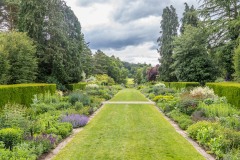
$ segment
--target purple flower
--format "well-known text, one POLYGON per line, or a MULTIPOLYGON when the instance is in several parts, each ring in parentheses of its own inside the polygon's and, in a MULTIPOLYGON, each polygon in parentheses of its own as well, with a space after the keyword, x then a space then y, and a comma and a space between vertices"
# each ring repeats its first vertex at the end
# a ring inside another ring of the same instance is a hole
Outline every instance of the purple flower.
POLYGON ((72 115, 68 115, 64 117, 63 116, 62 122, 68 122, 72 124, 74 129, 75 128, 76 128, 84 126, 88 123, 89 118, 87 116, 76 114, 70 114, 72 115))
POLYGON ((56 144, 57 140, 56 136, 50 135, 52 134, 48 135, 50 134, 43 134, 45 133, 42 134, 34 137, 30 136, 24 138, 29 141, 33 141, 37 143, 42 143, 40 142, 46 141, 50 142, 52 146, 53 145, 56 144))

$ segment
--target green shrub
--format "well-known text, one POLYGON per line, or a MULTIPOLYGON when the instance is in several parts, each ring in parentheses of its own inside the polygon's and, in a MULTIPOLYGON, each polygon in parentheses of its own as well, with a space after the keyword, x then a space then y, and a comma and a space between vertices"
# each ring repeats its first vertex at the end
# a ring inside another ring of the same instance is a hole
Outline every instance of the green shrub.
POLYGON ((72 125, 72 124, 65 122, 63 123, 56 123, 53 127, 49 128, 46 132, 47 134, 51 134, 60 135, 62 139, 63 138, 66 138, 71 133, 73 128, 72 125))
POLYGON ((69 97, 69 102, 73 105, 75 105, 76 102, 81 102, 84 106, 89 105, 90 105, 90 98, 88 97, 89 96, 80 92, 74 92, 70 94, 69 97))
POLYGON ((197 82, 165 82, 163 83, 167 86, 166 87, 178 89, 185 88, 191 88, 196 87, 201 85, 197 82))
POLYGON ((66 85, 67 89, 71 91, 78 90, 85 90, 87 83, 83 82, 78 82, 80 83, 70 84, 66 85))
POLYGON ((0 154, 1 160, 10 160, 12 157, 13 156, 12 151, 8 150, 10 149, 6 149, 4 148, 4 144, 1 140, 0 143, 0 154))
POLYGON ((214 104, 216 103, 208 105, 202 102, 200 102, 199 105, 199 109, 203 110, 206 116, 207 117, 211 118, 220 117, 226 117, 231 116, 235 114, 239 114, 239 111, 238 111, 231 106, 230 104, 226 103, 222 103, 214 104))
POLYGON ((35 129, 37 129, 37 133, 42 132, 40 133, 45 133, 45 131, 56 126, 58 123, 63 113, 63 111, 55 111, 51 112, 47 112, 43 114, 38 115, 37 117, 37 121, 36 123, 40 126, 35 129))
POLYGON ((206 85, 213 89, 216 94, 221 97, 223 97, 223 96, 227 98, 228 102, 232 104, 233 105, 234 105, 238 108, 240 108, 240 83, 224 82, 222 83, 207 83, 206 85))
POLYGON ((225 128, 221 130, 222 135, 224 138, 225 143, 226 141, 226 147, 228 148, 225 148, 227 152, 230 149, 239 149, 240 147, 240 132, 230 129, 226 128, 225 128))
POLYGON ((106 74, 98 74, 97 76, 96 74, 96 79, 98 84, 103 85, 110 85, 110 86, 115 84, 115 83, 114 79, 110 77, 106 74))
POLYGON ((234 115, 235 116, 227 117, 223 117, 219 118, 219 120, 220 124, 227 128, 230 128, 235 130, 240 131, 240 116, 234 115))
POLYGON ((62 93, 57 92, 54 94, 53 94, 49 92, 45 92, 44 94, 40 94, 34 95, 33 102, 33 104, 42 103, 51 104, 55 103, 59 103, 63 99, 61 95, 60 94, 62 93))
POLYGON ((156 97, 154 93, 151 93, 148 95, 149 99, 154 99, 154 97, 156 97))
POLYGON ((70 108, 72 106, 71 103, 67 102, 60 102, 55 104, 55 108, 58 110, 62 110, 70 108))
POLYGON ((167 115, 179 124, 179 127, 185 130, 191 125, 194 123, 191 118, 191 117, 180 112, 176 110, 174 110, 169 113, 167 115))
POLYGON ((84 115, 90 115, 91 112, 93 108, 89 106, 86 106, 84 107, 80 110, 78 112, 79 114, 84 115))
POLYGON ((175 97, 173 100, 169 101, 158 102, 157 105, 162 111, 166 113, 170 112, 176 108, 178 101, 175 97))
POLYGON ((234 149, 236 150, 231 150, 231 151, 226 153, 223 157, 223 160, 239 160, 240 158, 240 149, 234 149))
POLYGON ((45 134, 41 134, 29 137, 26 137, 25 142, 29 145, 30 145, 31 148, 34 148, 34 153, 39 156, 50 151, 50 150, 56 146, 57 142, 59 142, 61 140, 60 136, 59 136, 52 134, 47 134, 43 133, 45 134))
POLYGON ((49 92, 52 94, 55 93, 56 89, 56 85, 54 84, 19 84, 17 85, 0 85, 0 110, 1 108, 1 107, 8 103, 16 103, 28 106, 33 102, 32 100, 34 95, 49 92))
POLYGON ((196 140, 197 139, 198 131, 203 128, 213 127, 211 128, 216 129, 220 128, 219 127, 219 124, 215 123, 213 123, 206 121, 201 121, 199 122, 198 122, 190 126, 187 130, 188 133, 190 137, 196 140))
POLYGON ((1 144, 1 141, 0 143, 0 159, 3 160, 35 160, 37 159, 37 155, 35 153, 37 149, 35 146, 33 148, 30 144, 26 143, 21 143, 14 147, 13 150, 14 151, 11 151, 2 147, 5 146, 1 144))
POLYGON ((82 103, 83 102, 76 102, 74 107, 75 107, 76 110, 80 110, 84 107, 82 103))
POLYGON ((198 100, 194 98, 190 97, 185 97, 181 99, 180 100, 180 101, 178 105, 177 106, 180 110, 182 112, 188 115, 190 115, 197 109, 198 105, 198 100))
POLYGON ((19 144, 15 147, 14 147, 13 151, 13 155, 12 159, 17 159, 21 160, 19 159, 35 160, 37 159, 37 155, 35 154, 36 150, 36 148, 31 146, 30 144, 26 143, 21 143, 19 144))
POLYGON ((3 109, 0 115, 0 129, 3 128, 19 128, 24 131, 25 134, 29 132, 30 124, 30 123, 27 117, 26 112, 26 108, 23 107, 23 106, 16 104, 6 104, 3 109))
POLYGON ((153 99, 153 101, 157 102, 160 101, 168 101, 173 99, 174 97, 175 96, 171 96, 157 95, 159 96, 155 96, 153 99))
POLYGON ((12 150, 13 149, 13 145, 14 146, 20 142, 22 138, 23 134, 23 131, 20 129, 8 128, 4 128, 6 129, 1 129, 0 132, 0 141, 4 142, 5 148, 12 150))
POLYGON ((34 109, 36 115, 42 114, 50 111, 54 111, 55 109, 55 105, 51 104, 41 103, 37 104, 32 104, 32 108, 34 109))

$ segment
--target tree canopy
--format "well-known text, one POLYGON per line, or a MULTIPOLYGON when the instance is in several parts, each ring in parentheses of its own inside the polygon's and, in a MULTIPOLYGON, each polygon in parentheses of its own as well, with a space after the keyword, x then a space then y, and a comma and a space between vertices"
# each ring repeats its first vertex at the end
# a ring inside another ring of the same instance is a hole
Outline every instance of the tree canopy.
POLYGON ((176 76, 171 74, 173 71, 170 67, 170 66, 173 62, 172 56, 173 52, 174 45, 173 44, 174 37, 177 36, 177 30, 179 25, 178 20, 178 19, 175 8, 172 6, 164 8, 162 16, 161 24, 160 28, 161 27, 160 37, 158 39, 158 43, 159 47, 158 51, 160 55, 160 66, 159 70, 161 74, 160 78, 164 81, 176 81, 176 76))

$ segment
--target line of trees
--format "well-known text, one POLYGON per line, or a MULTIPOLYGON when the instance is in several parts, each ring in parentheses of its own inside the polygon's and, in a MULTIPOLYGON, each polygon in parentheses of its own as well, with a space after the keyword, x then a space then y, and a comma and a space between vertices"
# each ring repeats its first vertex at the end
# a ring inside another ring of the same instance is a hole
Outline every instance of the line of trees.
POLYGON ((140 66, 135 69, 133 69, 134 64, 122 62, 120 59, 113 56, 109 57, 106 54, 99 50, 94 54, 92 52, 84 38, 80 23, 71 8, 67 6, 65 0, 1 0, 0 5, 0 84, 10 84, 36 82, 44 82, 62 84, 66 84, 79 82, 84 78, 99 74, 106 74, 112 78, 113 78, 116 83, 126 83, 126 79, 129 74, 135 75, 135 73, 140 66))
POLYGON ((160 36, 158 42, 159 47, 158 51, 161 57, 160 60, 160 78, 164 81, 195 81, 203 83, 207 81, 214 81, 218 78, 221 78, 225 80, 240 80, 240 47, 239 43, 240 27, 240 2, 237 0, 229 1, 201 0, 202 5, 197 11, 192 5, 191 7, 185 2, 185 8, 181 22, 180 30, 178 19, 174 6, 166 7, 163 11, 162 19, 160 28, 161 28, 160 36))

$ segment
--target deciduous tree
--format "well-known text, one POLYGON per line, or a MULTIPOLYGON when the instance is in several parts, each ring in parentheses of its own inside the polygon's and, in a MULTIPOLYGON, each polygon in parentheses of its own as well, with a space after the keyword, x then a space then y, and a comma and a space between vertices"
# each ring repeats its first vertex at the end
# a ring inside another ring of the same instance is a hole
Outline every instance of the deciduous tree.
POLYGON ((193 27, 189 25, 185 26, 185 32, 181 35, 179 37, 175 38, 174 45, 175 45, 173 57, 175 62, 174 63, 171 67, 174 69, 174 73, 177 77, 178 81, 182 81, 199 82, 203 84, 206 82, 213 81, 215 80, 217 75, 217 71, 215 66, 207 51, 206 47, 207 41, 207 33, 204 29, 193 27))
POLYGON ((2 74, 0 76, 2 80, 3 77, 3 83, 13 84, 20 83, 25 83, 34 82, 36 78, 37 70, 37 60, 35 56, 36 52, 36 49, 34 45, 32 40, 25 34, 27 33, 13 32, 8 32, 4 33, 0 33, 0 53, 4 53, 0 55, 0 61, 4 61, 3 66, 4 66, 2 74))

